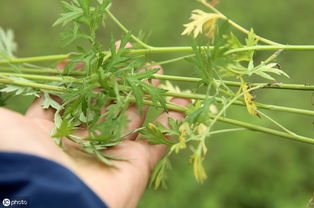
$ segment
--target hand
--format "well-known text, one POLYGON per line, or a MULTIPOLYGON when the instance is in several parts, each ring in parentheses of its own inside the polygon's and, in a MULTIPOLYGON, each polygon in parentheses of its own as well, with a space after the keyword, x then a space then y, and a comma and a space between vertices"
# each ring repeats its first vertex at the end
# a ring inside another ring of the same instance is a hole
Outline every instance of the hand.
MULTIPOLYGON (((83 180, 110 207, 135 207, 146 187, 152 169, 161 158, 167 148, 163 145, 149 145, 146 141, 138 140, 139 135, 136 133, 128 136, 124 141, 115 147, 104 151, 105 153, 123 158, 131 159, 127 161, 113 161, 118 168, 109 167, 100 162, 94 157, 87 155, 75 150, 76 146, 71 142, 66 143, 66 151, 58 147, 50 136, 50 132, 54 126, 53 118, 55 113, 53 109, 42 109, 41 104, 44 98, 38 98, 29 108, 25 116, 0 107, 0 143, 1 141, 0 151, 10 151, 27 153, 44 157, 59 163, 65 166, 71 170, 83 180)), ((141 115, 135 105, 131 105, 127 111, 127 115, 130 121, 128 131, 133 130, 141 126, 145 117, 141 115)), ((168 117, 178 120, 182 119, 184 115, 178 112, 171 111, 168 113, 163 113, 155 120, 167 126, 168 117)), ((175 98, 171 102, 185 106, 190 102, 188 100, 175 98)), ((81 135, 87 135, 87 130, 78 132, 81 135)), ((153 79, 153 84, 157 87, 158 81, 153 79)))

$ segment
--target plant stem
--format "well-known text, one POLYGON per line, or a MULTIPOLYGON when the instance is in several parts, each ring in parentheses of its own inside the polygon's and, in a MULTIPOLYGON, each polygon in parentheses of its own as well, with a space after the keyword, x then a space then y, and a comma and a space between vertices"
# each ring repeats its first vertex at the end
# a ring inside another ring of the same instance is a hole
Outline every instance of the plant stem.
POLYGON ((297 135, 297 134, 291 131, 285 127, 281 124, 276 121, 264 113, 258 110, 256 110, 258 113, 270 121, 274 124, 276 125, 284 131, 292 135, 297 135))
MULTIPOLYGON (((293 90, 297 90, 312 91, 314 90, 314 85, 308 84, 293 84, 273 83, 252 83, 251 86, 254 87, 260 85, 264 85, 263 89, 264 88, 281 89, 293 90)), ((153 77, 156 79, 165 80, 177 81, 192 82, 199 82, 203 80, 201 78, 187 77, 180 76, 164 75, 155 74, 153 77)), ((238 82, 232 81, 227 81, 223 80, 223 83, 227 85, 228 86, 240 87, 242 83, 238 82)), ((221 82, 218 80, 216 80, 216 82, 221 82)))
MULTIPOLYGON (((312 138, 296 135, 292 135, 285 132, 283 132, 260 126, 255 125, 253 124, 240 121, 222 117, 218 118, 218 121, 222 122, 239 126, 244 127, 251 130, 256 131, 258 131, 279 136, 301 142, 312 144, 314 144, 314 139, 312 138)), ((215 116, 209 116, 213 118, 215 116)))
POLYGON ((81 75, 86 75, 86 73, 81 71, 74 71, 66 72, 62 70, 59 70, 47 68, 34 69, 26 68, 16 68, 18 69, 7 67, 0 67, 0 73, 3 72, 13 72, 18 73, 35 74, 39 74, 56 75, 70 75, 74 76, 81 75))
POLYGON ((0 60, 0 64, 20 63, 24 63, 39 62, 53 61, 66 59, 69 58, 70 54, 63 54, 59 55, 55 55, 41 56, 34 57, 18 58, 14 58, 7 60, 0 60))
MULTIPOLYGON (((221 122, 230 124, 246 128, 255 131, 257 131, 282 137, 288 139, 305 143, 312 144, 314 145, 314 139, 312 138, 296 135, 292 135, 285 132, 280 131, 252 124, 236 120, 223 117, 220 117, 216 119, 221 122)), ((168 103, 167 105, 169 110, 172 110, 181 112, 186 113, 188 109, 185 107, 176 104, 172 104, 168 106, 168 103)), ((154 105, 150 100, 149 102, 145 102, 145 104, 154 106, 154 105)), ((217 116, 216 115, 210 114, 208 116, 213 119, 217 116)), ((161 107, 160 104, 159 107, 161 107)))
MULTIPOLYGON (((255 50, 256 51, 271 51, 283 49, 283 50, 306 51, 314 51, 314 45, 279 45, 273 46, 261 45, 257 45, 259 46, 247 47, 239 48, 230 50, 225 53, 227 55, 232 53, 255 50)), ((193 52, 193 48, 188 46, 183 46, 179 47, 154 47, 143 49, 136 49, 130 50, 129 54, 132 55, 140 55, 158 53, 162 53, 185 52, 193 52)), ((0 64, 21 63, 42 62, 49 61, 53 61, 66 59, 70 57, 70 54, 62 54, 60 55, 41 56, 35 57, 18 58, 14 58, 7 60, 0 60, 0 64)), ((198 47, 202 50, 206 50, 211 49, 214 47, 203 46, 198 47)), ((108 54, 109 52, 104 50, 104 54, 108 54)))
MULTIPOLYGON (((287 107, 281 106, 272 105, 268 105, 260 103, 255 102, 256 106, 263 109, 272 110, 276 111, 293 113, 311 116, 314 116, 314 111, 300 109, 287 107)), ((169 91, 162 94, 166 96, 185 98, 190 99, 202 100, 204 100, 206 99, 206 95, 200 94, 196 94, 173 92, 169 91)), ((242 102, 237 100, 238 101, 233 102, 233 105, 247 106, 242 102)), ((217 102, 221 103, 224 101, 220 98, 214 98, 218 101, 217 102)))
MULTIPOLYGON (((293 90, 314 91, 314 85, 310 84, 292 84, 274 83, 267 83, 264 88, 278 89, 293 90)), ((228 81, 223 81, 226 85, 231 86, 240 87, 241 83, 240 82, 228 81)), ((264 83, 251 83, 250 85, 253 87, 259 85, 264 83)))
POLYGON ((303 51, 313 51, 314 49, 314 45, 276 45, 272 46, 262 45, 259 45, 255 46, 247 47, 232 49, 226 52, 225 55, 226 55, 239 52, 248 51, 267 51, 281 50, 286 50, 303 51))
MULTIPOLYGON (((31 87, 37 89, 46 89, 55 91, 59 92, 63 92, 67 89, 63 87, 52 86, 54 85, 41 84, 25 82, 21 81, 17 81, 8 78, 4 79, 0 79, 0 83, 21 86, 31 87)), ((255 103, 259 108, 276 111, 293 113, 311 116, 314 116, 314 111, 307 110, 295 108, 285 107, 284 106, 268 105, 260 103, 255 102, 255 103)), ((178 97, 182 98, 193 99, 202 100, 206 99, 206 95, 200 94, 195 94, 168 91, 162 94, 165 96, 178 97)), ((233 105, 237 105, 244 106, 246 105, 242 102, 237 100, 238 101, 233 102, 233 105)), ((42 78, 44 76, 33 76, 32 74, 32 79, 42 78)), ((223 102, 221 98, 215 98, 218 102, 222 103, 223 102)), ((69 81, 73 79, 74 78, 69 77, 69 81)), ((55 80, 48 80, 51 81, 57 81, 55 80)), ((50 77, 45 77, 45 79, 50 77)), ((24 77, 27 75, 23 75, 24 77)))
POLYGON ((19 77, 31 80, 49 81, 61 82, 68 81, 74 81, 78 79, 72 77, 66 76, 59 77, 53 76, 45 76, 39 75, 27 74, 9 73, 4 73, 0 72, 1 77, 2 76, 5 76, 9 78, 10 77, 19 77))
MULTIPOLYGON (((258 46, 247 47, 232 49, 226 52, 225 54, 227 55, 232 53, 255 50, 256 51, 274 51, 282 49, 284 50, 305 51, 314 51, 314 45, 274 45, 276 46, 270 45, 272 46, 266 45, 256 45, 258 46)), ((147 49, 135 49, 130 51, 130 54, 146 54, 161 53, 182 52, 193 52, 193 48, 189 46, 183 46, 179 47, 155 47, 147 49)), ((214 48, 211 46, 199 46, 200 51, 201 50, 205 50, 212 49, 214 48)))
POLYGON ((244 128, 234 128, 232 129, 227 129, 217 130, 209 132, 209 135, 211 135, 223 133, 226 133, 238 131, 248 130, 244 128))
MULTIPOLYGON (((130 51, 130 54, 138 55, 139 54, 146 54, 163 53, 167 53, 180 52, 184 52, 188 53, 189 52, 193 52, 193 48, 189 46, 181 46, 177 47, 153 47, 149 49, 135 49, 130 51)), ((214 48, 212 47, 204 46, 200 46, 201 50, 204 50, 214 48)))
POLYGON ((52 90, 52 91, 63 92, 65 91, 65 88, 51 85, 41 84, 30 82, 26 82, 15 80, 4 78, 0 78, 0 83, 11 85, 15 85, 20 86, 29 87, 37 89, 52 90))
POLYGON ((178 76, 168 75, 164 75, 157 74, 153 75, 154 80, 155 79, 166 80, 176 81, 191 82, 199 82, 203 80, 201 78, 189 77, 178 76))
POLYGON ((151 65, 150 66, 158 65, 162 65, 169 64, 175 62, 181 61, 186 59, 188 58, 195 57, 195 54, 191 54, 191 55, 182 56, 177 58, 167 60, 158 62, 155 62, 151 65))
MULTIPOLYGON (((218 118, 214 115, 210 114, 210 118, 215 118, 219 121, 226 123, 237 125, 249 129, 275 135, 284 137, 290 139, 299 141, 307 143, 314 144, 314 139, 296 135, 292 135, 287 133, 271 129, 264 127, 258 126, 240 121, 235 120, 227 118, 219 117, 218 118)), ((8 79, 0 79, 0 83, 9 84, 20 86, 30 87, 38 89, 42 89, 55 91, 60 92, 64 92, 66 89, 62 87, 47 85, 35 83, 29 83, 21 81, 14 80, 8 79)), ((169 110, 172 110, 182 112, 187 112, 187 108, 182 106, 171 103, 168 103, 167 106, 169 110)), ((155 104, 151 101, 144 100, 144 104, 154 106, 155 104)), ((131 102, 135 102, 135 98, 130 98, 131 102)))
MULTIPOLYGON (((111 13, 109 9, 106 9, 106 11, 108 15, 118 27, 120 27, 125 33, 129 33, 129 31, 115 16, 111 13)), ((132 34, 131 33, 131 38, 138 43, 143 47, 148 49, 152 47, 145 43, 141 40, 132 34)))
MULTIPOLYGON (((5 74, 1 72, 17 72, 35 74, 46 74, 50 75, 52 74, 67 75, 76 76, 80 75, 82 76, 86 75, 86 73, 81 71, 76 71, 66 72, 54 69, 32 69, 22 68, 17 69, 6 67, 0 67, 0 74, 5 74)), ((314 91, 314 84, 294 84, 272 83, 252 83, 250 84, 253 88, 254 87, 258 85, 264 85, 266 86, 262 88, 280 89, 291 90, 293 90, 314 91)), ((167 75, 163 75, 155 74, 152 78, 163 80, 179 81, 188 82, 199 82, 203 80, 201 78, 187 77, 179 76, 167 75)), ((227 85, 227 86, 240 87, 241 83, 240 82, 230 81, 223 80, 223 83, 227 85)), ((25 75, 16 73, 13 73, 10 75, 15 76, 26 77, 25 75)), ((221 82, 218 80, 216 80, 216 82, 221 82)), ((47 79, 49 78, 45 78, 43 79, 47 79)), ((155 63, 158 64, 160 63, 155 63)))

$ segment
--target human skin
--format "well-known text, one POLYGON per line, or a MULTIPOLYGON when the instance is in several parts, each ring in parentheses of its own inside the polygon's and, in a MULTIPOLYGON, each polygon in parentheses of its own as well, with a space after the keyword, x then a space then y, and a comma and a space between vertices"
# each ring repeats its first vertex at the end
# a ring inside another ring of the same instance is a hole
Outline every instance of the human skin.
MULTIPOLYGON (((54 115, 55 111, 52 109, 44 109, 40 106, 44 98, 40 98, 35 100, 24 115, 2 108, 0 108, 0 151, 28 153, 52 160, 68 168, 84 181, 109 207, 118 208, 131 208, 136 206, 146 187, 152 170, 156 164, 161 158, 167 149, 166 145, 150 145, 147 141, 139 140, 140 136, 136 133, 130 135, 126 138, 119 145, 103 151, 104 153, 127 159, 127 161, 112 161, 116 167, 109 167, 92 156, 79 151, 79 147, 73 143, 69 141, 65 143, 65 148, 62 149, 56 145, 53 139, 50 135, 51 131, 54 127, 54 115)), ((128 109, 126 113, 129 120, 128 131, 133 130, 139 127, 143 124, 145 118, 145 114, 140 114, 135 105, 131 105, 128 109)), ((168 116, 178 121, 184 118, 184 114, 170 110, 168 113, 161 113, 156 120, 167 127, 168 116)), ((170 101, 183 106, 187 106, 190 100, 175 98, 170 101)), ((83 135, 88 135, 86 130, 82 129, 76 134, 83 135)), ((157 86, 159 81, 154 79, 152 84, 157 86)))

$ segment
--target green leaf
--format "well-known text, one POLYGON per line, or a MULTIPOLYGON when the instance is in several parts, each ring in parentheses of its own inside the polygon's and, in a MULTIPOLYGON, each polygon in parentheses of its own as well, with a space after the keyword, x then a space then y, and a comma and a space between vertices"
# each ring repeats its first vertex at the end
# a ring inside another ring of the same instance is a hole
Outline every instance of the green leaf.
POLYGON ((271 80, 275 80, 273 77, 266 73, 261 71, 257 72, 255 72, 255 74, 266 79, 271 80))
POLYGON ((71 27, 63 33, 63 39, 66 40, 66 44, 69 44, 76 40, 81 39, 87 39, 93 46, 96 42, 96 33, 97 29, 101 26, 106 15, 105 11, 111 1, 107 0, 108 1, 104 1, 84 0, 73 0, 69 2, 63 1, 64 14, 63 12, 60 18, 52 26, 60 25, 64 26, 73 23, 71 27))
POLYGON ((243 46, 243 45, 237 37, 231 32, 230 37, 228 40, 228 44, 229 43, 231 48, 242 48, 243 46))
MULTIPOLYGON (((40 90, 29 87, 14 85, 6 85, 4 88, 0 89, 0 92, 10 93, 14 93, 16 95, 30 96, 34 96, 39 97, 40 90)), ((27 83, 34 83, 34 82, 22 78, 10 77, 9 80, 17 81, 21 81, 27 83)))
MULTIPOLYGON (((171 141, 165 137, 164 132, 160 129, 160 125, 156 126, 155 124, 150 123, 146 126, 147 127, 139 132, 143 135, 141 138, 141 140, 148 140, 150 144, 156 145, 159 144, 164 144, 170 146, 174 144, 176 144, 172 141, 171 141)), ((164 128, 165 127, 161 128, 164 129, 164 128)))
POLYGON ((171 170, 171 164, 169 159, 168 156, 166 156, 162 159, 161 159, 154 169, 152 174, 150 182, 150 186, 153 186, 154 184, 154 188, 157 189, 161 186, 164 188, 167 188, 167 182, 166 184, 167 176, 167 172, 170 168, 171 170))
POLYGON ((258 38, 257 40, 256 35, 254 32, 253 28, 252 27, 249 33, 247 38, 246 39, 246 46, 249 47, 256 46, 258 42, 258 38))
POLYGON ((98 151, 94 151, 95 154, 97 158, 105 164, 109 166, 114 166, 114 164, 108 159, 107 159, 105 155, 98 151))
POLYGON ((129 85, 130 86, 132 91, 134 94, 136 103, 141 114, 142 112, 143 114, 143 94, 142 90, 141 90, 136 82, 136 80, 131 78, 127 78, 126 80, 129 85))
POLYGON ((47 109, 51 107, 52 108, 56 110, 60 110, 61 109, 61 105, 52 98, 50 97, 49 93, 45 92, 44 93, 44 100, 41 106, 43 107, 41 108, 47 109))
MULTIPOLYGON (((246 46, 249 47, 256 46, 258 42, 258 38, 257 40, 256 35, 254 32, 253 27, 250 31, 246 40, 246 46)), ((248 58, 251 59, 253 58, 255 51, 250 51, 246 52, 248 53, 248 58)))
POLYGON ((71 4, 67 2, 63 1, 62 2, 62 3, 64 7, 65 13, 62 13, 60 19, 59 17, 53 25, 54 26, 56 26, 62 24, 62 26, 64 26, 73 21, 79 18, 83 15, 83 9, 77 6, 72 3, 71 4))
POLYGON ((156 74, 160 69, 161 68, 158 68, 154 69, 146 70, 143 72, 139 72, 133 75, 132 78, 134 78, 140 80, 147 79, 151 79, 155 73, 156 74))
POLYGON ((89 15, 90 12, 91 0, 76 0, 79 4, 83 11, 85 15, 89 15))
POLYGON ((17 45, 14 40, 14 34, 12 30, 8 30, 6 31, 0 27, 0 60, 3 59, 7 59, 14 58, 14 57, 13 53, 16 51, 17 47, 17 45))
POLYGON ((191 124, 196 124, 200 123, 207 124, 210 119, 210 117, 208 116, 210 112, 210 105, 214 103, 214 99, 207 99, 203 101, 197 101, 192 104, 189 105, 186 117, 186 121, 190 123, 191 124))
POLYGON ((174 118, 169 117, 168 120, 168 126, 169 124, 170 128, 165 127, 165 126, 158 122, 157 124, 158 130, 159 128, 161 132, 165 135, 169 137, 172 136, 172 137, 175 136, 179 136, 180 134, 179 127, 179 123, 178 121, 173 119, 174 118))
POLYGON ((6 105, 6 103, 11 96, 9 95, 6 96, 6 98, 3 94, 3 93, 0 92, 0 107, 2 107, 6 105))
POLYGON ((142 88, 145 92, 149 94, 151 99, 156 106, 159 102, 160 104, 167 113, 168 111, 168 107, 167 109, 166 101, 165 97, 160 94, 167 91, 162 89, 161 89, 145 83, 140 81, 137 81, 137 82, 142 88))
POLYGON ((265 64, 263 63, 258 66, 252 69, 252 73, 253 73, 264 78, 271 80, 275 80, 269 73, 275 74, 280 76, 282 75, 289 78, 288 74, 287 74, 282 70, 278 68, 278 64, 277 63, 273 63, 265 64))
POLYGON ((71 121, 63 120, 62 121, 60 125, 56 130, 56 131, 52 136, 52 137, 57 138, 61 138, 66 137, 74 132, 74 125, 71 121))

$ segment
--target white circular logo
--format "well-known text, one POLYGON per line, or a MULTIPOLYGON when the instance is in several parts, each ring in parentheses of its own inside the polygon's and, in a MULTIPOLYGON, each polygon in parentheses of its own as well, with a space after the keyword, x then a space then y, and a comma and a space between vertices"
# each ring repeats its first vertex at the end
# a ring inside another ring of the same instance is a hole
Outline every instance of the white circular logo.
POLYGON ((3 198, 2 204, 6 207, 10 206, 10 199, 6 198, 4 200, 3 198))

